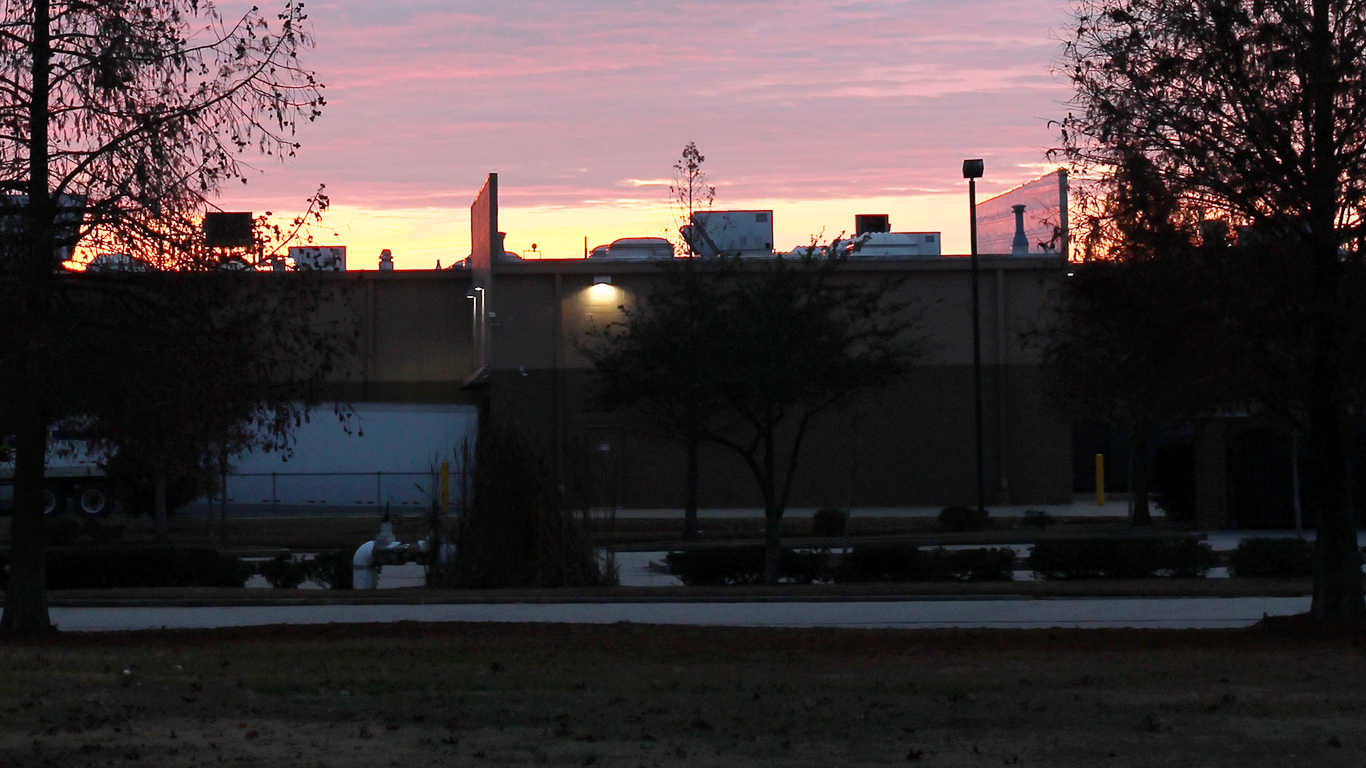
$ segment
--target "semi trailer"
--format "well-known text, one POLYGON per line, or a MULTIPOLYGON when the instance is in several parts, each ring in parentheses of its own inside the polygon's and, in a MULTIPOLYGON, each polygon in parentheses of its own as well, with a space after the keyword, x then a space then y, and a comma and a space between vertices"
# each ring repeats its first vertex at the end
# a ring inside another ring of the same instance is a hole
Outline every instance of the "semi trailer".
MULTIPOLYGON (((473 405, 360 403, 350 406, 348 419, 338 418, 331 403, 315 408, 309 421, 296 428, 290 452, 247 451, 231 457, 220 493, 191 502, 183 511, 235 515, 366 514, 427 510, 439 498, 439 477, 444 464, 452 478, 450 502, 459 504, 460 474, 472 454, 478 422, 477 408, 473 405)), ((50 442, 45 475, 46 512, 56 515, 69 509, 79 514, 97 516, 109 514, 117 503, 104 476, 103 457, 74 437, 56 434, 50 442)), ((0 507, 12 510, 14 466, 12 452, 0 457, 0 507)))

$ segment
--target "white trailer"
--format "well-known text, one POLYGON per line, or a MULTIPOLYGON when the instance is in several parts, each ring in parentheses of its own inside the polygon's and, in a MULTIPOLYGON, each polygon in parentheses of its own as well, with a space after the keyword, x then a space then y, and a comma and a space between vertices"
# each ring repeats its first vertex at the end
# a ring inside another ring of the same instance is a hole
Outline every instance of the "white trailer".
MULTIPOLYGON (((439 501, 442 464, 448 466, 451 504, 458 503, 459 473, 464 465, 466 445, 472 455, 477 427, 477 408, 473 405, 356 403, 347 422, 340 421, 326 404, 314 410, 311 420, 297 429, 291 455, 255 451, 232 457, 226 480, 227 513, 241 515, 342 514, 425 511, 439 501)), ((193 502, 189 508, 218 512, 223 497, 193 502)))
MULTIPOLYGON (((295 430, 293 450, 287 455, 277 452, 250 451, 230 458, 225 487, 229 515, 350 514, 425 511, 440 500, 440 476, 443 463, 449 468, 449 501, 459 503, 460 475, 468 451, 472 456, 478 421, 476 405, 362 403, 354 405, 349 420, 340 421, 330 403, 314 409, 309 422, 295 430)), ((48 513, 60 513, 70 505, 81 515, 106 515, 114 508, 114 500, 105 482, 102 458, 79 440, 54 438, 50 443, 45 474, 48 513)), ((12 510, 14 465, 11 454, 0 465, 0 507, 12 510)), ((193 501, 184 511, 220 513, 223 495, 193 501)))
MULTIPOLYGON (((78 513, 95 516, 105 516, 114 509, 114 500, 105 481, 105 475, 101 456, 89 449, 85 441, 54 435, 50 440, 46 457, 44 484, 46 514, 60 513, 66 509, 68 501, 72 501, 78 513)), ((0 465, 0 508, 12 509, 14 501, 14 464, 12 451, 6 450, 0 465)))

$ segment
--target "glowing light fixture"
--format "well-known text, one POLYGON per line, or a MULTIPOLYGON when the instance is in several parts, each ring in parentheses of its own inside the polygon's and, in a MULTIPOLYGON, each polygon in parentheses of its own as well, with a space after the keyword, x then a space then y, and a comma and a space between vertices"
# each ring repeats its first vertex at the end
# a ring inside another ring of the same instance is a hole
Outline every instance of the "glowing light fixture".
POLYGON ((593 278, 593 285, 612 285, 612 279, 611 275, 595 275, 593 278))

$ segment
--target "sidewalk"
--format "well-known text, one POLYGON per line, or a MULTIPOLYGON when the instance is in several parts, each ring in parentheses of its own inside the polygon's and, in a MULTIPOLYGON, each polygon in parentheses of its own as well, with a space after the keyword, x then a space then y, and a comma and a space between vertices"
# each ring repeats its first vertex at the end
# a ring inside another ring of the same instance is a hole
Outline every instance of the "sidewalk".
POLYGON ((510 622, 604 624, 623 622, 668 625, 922 629, 950 627, 1041 628, 1112 628, 1121 627, 1171 629, 1248 627, 1267 616, 1291 615, 1308 611, 1309 597, 1248 597, 1242 598, 1025 599, 911 601, 632 603, 258 606, 245 607, 51 608, 51 619, 64 631, 90 632, 233 627, 290 624, 424 622, 510 622))
MULTIPOLYGON (((1129 502, 1125 499, 1109 499, 1104 506, 1095 505, 1094 497, 1088 501, 1078 497, 1072 504, 1038 505, 987 506, 992 517, 1008 518, 1023 517, 1027 510, 1040 510, 1054 517, 1084 517, 1127 518, 1129 514, 1129 502)), ((854 507, 849 509, 851 518, 936 518, 944 507, 854 507)), ((764 517, 762 508, 711 508, 698 510, 699 519, 760 519, 764 517)), ((615 516, 620 519, 683 519, 683 509, 616 509, 615 516)), ((784 514, 785 519, 813 517, 816 507, 789 507, 784 514)))

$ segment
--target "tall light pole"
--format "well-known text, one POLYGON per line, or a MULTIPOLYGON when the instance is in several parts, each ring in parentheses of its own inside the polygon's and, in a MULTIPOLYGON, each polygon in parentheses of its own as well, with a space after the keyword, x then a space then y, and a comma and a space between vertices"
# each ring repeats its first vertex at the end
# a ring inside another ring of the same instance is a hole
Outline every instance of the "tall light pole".
POLYGON ((975 180, 983 176, 985 162, 981 159, 963 160, 962 173, 969 182, 971 260, 971 297, 973 352, 976 457, 976 487, 977 509, 985 510, 984 472, 980 332, 977 226, 975 210, 975 180))

